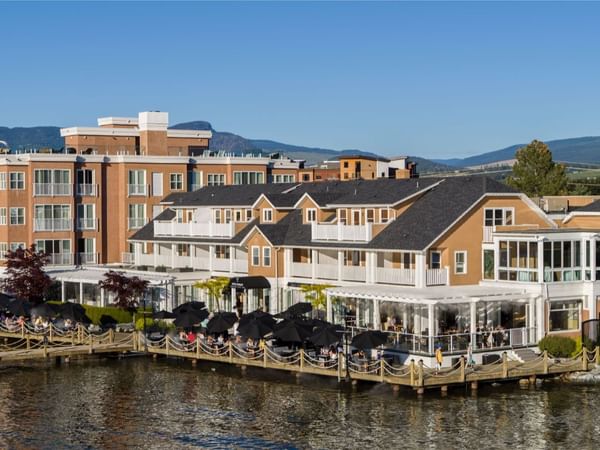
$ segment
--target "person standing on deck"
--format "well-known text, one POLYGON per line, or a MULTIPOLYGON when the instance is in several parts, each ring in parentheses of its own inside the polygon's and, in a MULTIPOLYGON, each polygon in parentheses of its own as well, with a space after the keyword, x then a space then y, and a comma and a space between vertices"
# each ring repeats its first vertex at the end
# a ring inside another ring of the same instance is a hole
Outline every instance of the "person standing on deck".
POLYGON ((436 349, 435 353, 436 365, 436 374, 441 369, 443 360, 443 356, 441 348, 441 346, 438 346, 436 349))

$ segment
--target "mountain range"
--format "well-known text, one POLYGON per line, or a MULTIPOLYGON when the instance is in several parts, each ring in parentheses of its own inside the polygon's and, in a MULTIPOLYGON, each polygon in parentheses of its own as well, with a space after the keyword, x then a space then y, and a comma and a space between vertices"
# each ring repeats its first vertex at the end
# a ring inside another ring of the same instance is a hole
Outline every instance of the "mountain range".
MULTIPOLYGON (((305 160, 310 165, 326 160, 330 160, 345 154, 360 154, 377 156, 376 152, 357 149, 337 150, 288 144, 266 139, 249 139, 234 133, 214 130, 210 122, 204 121, 194 121, 177 124, 170 128, 177 129, 211 130, 214 134, 210 144, 211 149, 220 150, 241 154, 253 152, 273 153, 280 152, 292 158, 305 160)), ((513 159, 516 150, 526 144, 517 144, 505 148, 464 158, 439 159, 431 160, 411 155, 410 159, 417 163, 419 173, 454 171, 464 167, 479 166, 513 159)), ((63 147, 63 140, 60 136, 60 128, 53 126, 40 126, 36 127, 18 127, 12 128, 0 127, 0 141, 6 141, 12 149, 46 147, 59 148, 63 147)), ((577 163, 600 164, 600 136, 591 136, 547 141, 556 161, 577 163)))

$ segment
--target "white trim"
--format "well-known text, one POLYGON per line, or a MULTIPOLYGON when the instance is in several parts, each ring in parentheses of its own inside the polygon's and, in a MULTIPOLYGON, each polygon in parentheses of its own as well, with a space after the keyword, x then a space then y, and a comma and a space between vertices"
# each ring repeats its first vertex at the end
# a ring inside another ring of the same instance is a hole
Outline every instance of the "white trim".
POLYGON ((590 211, 574 211, 565 216, 563 220, 562 221, 563 223, 567 223, 569 221, 574 217, 581 216, 600 216, 600 211, 596 212, 590 211))
POLYGON ((262 211, 262 222, 267 223, 273 223, 274 221, 273 213, 273 209, 271 208, 263 208, 262 211), (267 221, 266 214, 268 212, 270 212, 270 219, 268 220, 267 221))
POLYGON ((468 272, 468 254, 467 250, 456 250, 458 251, 454 251, 454 274, 457 275, 466 275, 468 272), (456 261, 457 254, 463 254, 464 256, 464 260, 463 264, 464 270, 463 272, 458 272, 457 269, 458 265, 457 264, 457 259, 456 261))
POLYGON ((306 208, 306 215, 305 220, 307 223, 318 222, 317 212, 317 208, 306 208), (310 214, 313 213, 314 213, 314 219, 310 220, 310 214))
POLYGON ((261 259, 261 247, 259 246, 251 246, 250 255, 250 265, 253 267, 260 267, 261 259), (254 264, 254 251, 255 249, 258 250, 258 264, 254 264))
POLYGON ((274 210, 275 206, 272 203, 264 193, 261 193, 257 199, 250 205, 252 209, 253 208, 256 208, 262 199, 265 199, 274 210))
POLYGON ((102 117, 97 119, 98 126, 111 125, 131 125, 138 126, 138 117, 102 117))
POLYGON ((60 133, 61 137, 84 135, 101 136, 110 136, 133 137, 140 137, 140 131, 135 128, 112 128, 90 127, 71 127, 69 128, 61 128, 60 133))
POLYGON ((265 267, 271 267, 272 263, 272 248, 268 246, 263 246, 262 249, 262 266, 265 267), (265 251, 268 250, 269 256, 269 263, 268 266, 265 262, 265 251))
POLYGON ((208 130, 194 130, 172 129, 167 129, 167 137, 178 138, 195 138, 212 139, 212 132, 208 130))

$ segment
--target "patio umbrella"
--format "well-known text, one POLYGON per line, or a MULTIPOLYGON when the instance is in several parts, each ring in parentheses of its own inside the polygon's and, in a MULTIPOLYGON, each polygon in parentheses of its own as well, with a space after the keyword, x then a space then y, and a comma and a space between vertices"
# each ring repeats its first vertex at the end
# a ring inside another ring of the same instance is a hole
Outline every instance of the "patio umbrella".
POLYGON ((100 325, 104 328, 110 328, 116 326, 118 322, 115 318, 109 315, 104 314, 100 317, 99 321, 100 325))
POLYGON ((300 302, 291 306, 284 311, 276 315, 275 317, 282 318, 290 318, 297 317, 312 311, 312 304, 308 302, 300 302))
POLYGON ((237 330, 240 335, 246 338, 251 338, 257 340, 262 338, 273 331, 273 326, 270 326, 266 323, 259 317, 252 320, 239 325, 237 330))
POLYGON ((177 314, 181 313, 185 313, 191 311, 199 311, 207 308, 204 302, 195 301, 191 301, 182 304, 173 309, 173 313, 177 314))
POLYGON ((9 304, 13 299, 14 301, 14 297, 8 295, 3 293, 0 293, 0 310, 7 308, 9 304))
POLYGON ((30 316, 31 305, 29 302, 22 300, 16 299, 11 301, 6 309, 11 313, 16 316, 30 316))
POLYGON ((276 323, 276 321, 271 314, 265 312, 260 310, 255 311, 242 315, 239 321, 239 325, 241 326, 252 321, 257 320, 261 321, 264 324, 272 328, 276 323))
POLYGON ((43 303, 32 307, 30 312, 32 316, 50 318, 50 317, 54 317, 56 314, 56 310, 50 305, 46 303, 43 303))
POLYGON ((315 332, 308 338, 312 343, 318 346, 329 346, 334 344, 342 340, 343 336, 343 328, 338 325, 329 326, 318 328, 316 328, 315 332))
POLYGON ((312 335, 312 328, 307 328, 306 325, 287 319, 285 319, 276 325, 273 332, 274 336, 275 336, 283 341, 288 342, 300 343, 312 335))
POLYGON ((205 319, 208 314, 206 311, 199 311, 197 312, 191 311, 184 313, 178 314, 174 321, 174 324, 179 327, 186 328, 190 328, 198 326, 205 319), (203 312, 207 314, 204 317, 202 314, 203 312))
POLYGON ((232 327, 237 320, 237 316, 235 313, 227 312, 218 312, 209 320, 206 328, 208 333, 221 333, 225 332, 232 327))
POLYGON ((90 318, 86 314, 85 309, 82 305, 70 302, 67 302, 60 305, 59 314, 65 320, 69 319, 74 322, 87 323, 91 323, 90 318))
POLYGON ((156 313, 153 316, 154 319, 173 319, 177 317, 177 314, 163 310, 156 313))
POLYGON ((373 330, 369 330, 355 335, 351 342, 352 346, 362 350, 371 349, 375 348, 386 343, 388 336, 387 334, 380 331, 373 330))

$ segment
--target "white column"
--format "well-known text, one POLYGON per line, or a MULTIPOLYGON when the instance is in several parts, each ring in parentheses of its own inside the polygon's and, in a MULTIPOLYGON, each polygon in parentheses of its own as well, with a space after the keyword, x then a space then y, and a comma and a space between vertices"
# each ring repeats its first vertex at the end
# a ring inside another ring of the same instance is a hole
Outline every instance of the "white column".
POLYGON ((332 322, 333 318, 331 295, 329 292, 326 292, 326 319, 328 322, 332 322))
POLYGON ((373 300, 373 315, 374 329, 379 330, 381 329, 380 307, 380 303, 379 300, 373 300))
POLYGON ((80 282, 79 285, 79 303, 83 304, 84 303, 83 292, 83 282, 80 282))
POLYGON ((176 266, 175 262, 176 258, 176 248, 177 244, 171 244, 171 268, 175 268, 176 266))
POLYGON ((317 250, 311 249, 311 277, 313 280, 318 277, 317 276, 317 261, 318 259, 317 250))
POLYGON ((590 239, 590 259, 591 275, 591 279, 592 281, 596 281, 596 240, 594 239, 590 239))
POLYGON ((236 304, 236 289, 235 287, 231 287, 231 310, 232 312, 236 312, 236 308, 235 310, 236 304))
POLYGON ((158 263, 158 255, 160 251, 160 244, 158 243, 153 243, 153 266, 156 267, 157 267, 158 263))
POLYGON ((209 257, 208 268, 211 273, 213 271, 215 255, 215 247, 214 245, 210 245, 209 248, 209 257))
POLYGON ((428 304, 428 324, 429 346, 429 352, 433 354, 434 348, 433 336, 435 335, 436 320, 435 322, 435 304, 428 304))
POLYGON ((426 283, 426 259, 424 253, 416 253, 415 258, 415 285, 417 288, 421 288, 425 287, 426 283))
POLYGON ((544 283, 544 243, 542 240, 538 241, 537 253, 538 265, 538 282, 540 283, 544 283))
POLYGON ((292 252, 292 249, 286 248, 284 248, 284 259, 283 276, 288 279, 291 275, 292 252))
POLYGON ((105 291, 102 287, 100 290, 100 302, 101 306, 105 307, 106 306, 105 291))
POLYGON ((344 253, 342 250, 338 250, 337 266, 338 270, 338 274, 337 278, 340 282, 342 278, 342 272, 344 261, 344 253))
MULTIPOLYGON (((499 248, 499 241, 497 238, 493 238, 494 252, 494 278, 495 280, 499 280, 499 265, 500 259, 499 248)), ((538 257, 539 255, 539 246, 538 248, 538 257)))
POLYGON ((546 302, 542 294, 536 299, 536 327, 537 341, 543 338, 547 330, 545 328, 546 315, 545 306, 546 302))
POLYGON ((189 256, 190 262, 189 260, 189 265, 193 270, 194 266, 195 246, 194 244, 193 244, 189 244, 189 256))
POLYGON ((65 281, 63 280, 61 280, 61 300, 62 302, 66 302, 66 294, 65 281))
POLYGON ((470 334, 471 332, 470 340, 472 347, 472 349, 476 349, 476 341, 477 319, 477 300, 473 300, 470 305, 470 334))
POLYGON ((235 252, 235 247, 231 246, 230 245, 230 249, 229 268, 229 272, 232 273, 234 272, 234 268, 235 252))

